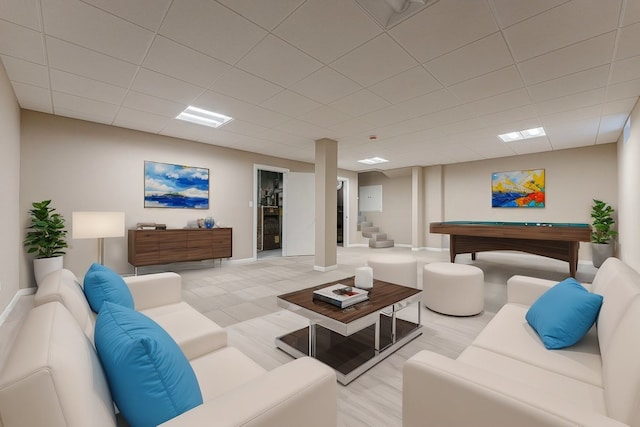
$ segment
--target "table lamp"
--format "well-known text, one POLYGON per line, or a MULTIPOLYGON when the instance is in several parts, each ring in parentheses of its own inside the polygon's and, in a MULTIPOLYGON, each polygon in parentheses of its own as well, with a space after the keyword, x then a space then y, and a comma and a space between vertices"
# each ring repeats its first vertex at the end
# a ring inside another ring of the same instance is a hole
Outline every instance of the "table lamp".
POLYGON ((72 212, 72 239, 79 239, 98 238, 98 259, 100 264, 104 264, 104 238, 115 237, 123 237, 125 234, 125 225, 124 212, 72 212))

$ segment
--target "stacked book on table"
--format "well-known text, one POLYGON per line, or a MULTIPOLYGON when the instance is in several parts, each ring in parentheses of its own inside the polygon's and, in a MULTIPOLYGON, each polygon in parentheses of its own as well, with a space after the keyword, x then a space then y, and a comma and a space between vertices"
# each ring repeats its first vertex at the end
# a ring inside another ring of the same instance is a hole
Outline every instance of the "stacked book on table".
POLYGON ((353 305, 357 303, 368 299, 368 291, 344 285, 339 283, 314 291, 313 295, 314 300, 320 300, 331 304, 341 308, 345 308, 353 305))

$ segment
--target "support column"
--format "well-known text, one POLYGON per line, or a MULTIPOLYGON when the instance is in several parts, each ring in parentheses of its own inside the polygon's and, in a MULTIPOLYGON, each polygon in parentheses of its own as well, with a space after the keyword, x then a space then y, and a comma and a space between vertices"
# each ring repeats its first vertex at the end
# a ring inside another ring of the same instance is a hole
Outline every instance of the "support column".
POLYGON ((416 251, 424 249, 425 233, 425 229, 424 202, 425 196, 423 172, 423 168, 417 166, 412 168, 412 250, 416 251))
POLYGON ((323 138, 315 142, 315 194, 315 261, 314 270, 325 271, 337 269, 337 141, 331 139, 323 138))

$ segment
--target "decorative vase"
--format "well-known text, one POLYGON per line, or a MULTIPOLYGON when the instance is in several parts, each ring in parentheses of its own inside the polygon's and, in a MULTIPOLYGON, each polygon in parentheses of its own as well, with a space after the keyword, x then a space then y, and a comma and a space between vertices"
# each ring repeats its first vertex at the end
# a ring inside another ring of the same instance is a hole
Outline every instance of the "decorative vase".
POLYGON ((594 267, 599 268, 606 259, 610 257, 614 256, 614 245, 609 243, 591 243, 592 260, 594 267))
POLYGON ((371 289, 373 286, 373 272, 372 267, 366 266, 362 267, 356 268, 355 273, 355 279, 354 281, 355 287, 362 289, 371 289))
POLYGON ((59 257, 43 258, 33 259, 35 281, 38 286, 49 273, 59 270, 63 269, 63 256, 57 256, 59 257))
POLYGON ((204 221, 205 226, 208 230, 209 229, 213 228, 214 224, 214 221, 212 217, 206 217, 204 221))

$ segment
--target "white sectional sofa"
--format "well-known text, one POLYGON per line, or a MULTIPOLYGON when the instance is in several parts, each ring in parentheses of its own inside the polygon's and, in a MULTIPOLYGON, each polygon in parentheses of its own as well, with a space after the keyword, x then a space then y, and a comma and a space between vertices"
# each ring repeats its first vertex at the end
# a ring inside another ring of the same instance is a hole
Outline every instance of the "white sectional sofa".
MULTIPOLYGON (((174 272, 125 278, 133 296, 136 308, 163 327, 183 351, 197 378, 204 403, 168 421, 166 426, 315 426, 322 427, 335 426, 337 417, 337 390, 335 372, 315 359, 300 358, 268 372, 237 349, 227 345, 226 331, 181 300, 181 279, 174 272)), ((48 275, 35 295, 35 306, 28 314, 0 374, 0 427, 46 426, 59 427, 116 426, 116 416, 107 381, 93 342, 93 334, 96 316, 90 309, 77 279, 70 271, 64 270, 48 275)))
POLYGON ((573 346, 558 350, 547 350, 534 330, 525 319, 526 312, 536 299, 557 282, 515 275, 508 282, 508 301, 467 349, 455 360, 427 351, 419 352, 405 363, 403 371, 403 427, 432 426, 452 427, 537 426, 640 426, 640 274, 616 258, 610 258, 602 266, 587 289, 604 297, 596 324, 583 339, 573 346))

